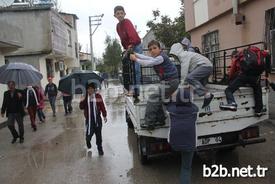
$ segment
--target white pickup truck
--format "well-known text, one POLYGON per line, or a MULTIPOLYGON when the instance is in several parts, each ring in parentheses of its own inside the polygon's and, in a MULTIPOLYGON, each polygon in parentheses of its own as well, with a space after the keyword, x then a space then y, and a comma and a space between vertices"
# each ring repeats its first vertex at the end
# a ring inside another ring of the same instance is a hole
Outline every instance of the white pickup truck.
MULTIPOLYGON (((238 110, 234 112, 232 111, 224 111, 220 110, 219 105, 222 103, 226 103, 226 99, 224 91, 227 86, 210 84, 206 87, 211 90, 214 95, 214 98, 209 107, 205 109, 201 109, 203 101, 203 97, 194 96, 194 102, 199 108, 198 118, 196 124, 196 131, 197 139, 196 143, 198 151, 224 149, 229 149, 250 144, 260 143, 265 141, 265 139, 260 137, 259 132, 259 128, 256 124, 262 121, 268 119, 268 93, 264 86, 263 89, 263 99, 264 109, 266 109, 266 113, 260 117, 254 117, 254 97, 252 88, 246 87, 241 88, 233 94, 238 105, 238 110)), ((141 128, 140 124, 144 121, 146 104, 149 95, 148 91, 149 87, 151 92, 155 88, 157 84, 149 84, 147 85, 142 85, 140 91, 140 103, 134 104, 132 97, 125 96, 126 104, 126 120, 129 127, 133 127, 135 132, 138 136, 138 143, 140 160, 143 164, 147 163, 149 158, 160 154, 166 153, 170 151, 170 147, 167 143, 167 139, 169 130, 169 118, 166 119, 166 123, 163 127, 158 127, 151 131, 141 128)))

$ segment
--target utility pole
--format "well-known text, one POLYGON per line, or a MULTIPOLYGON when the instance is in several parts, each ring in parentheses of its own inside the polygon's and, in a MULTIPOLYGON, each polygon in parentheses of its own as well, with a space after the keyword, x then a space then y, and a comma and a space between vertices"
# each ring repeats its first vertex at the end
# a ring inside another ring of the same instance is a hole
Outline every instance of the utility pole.
POLYGON ((95 32, 97 29, 100 24, 101 26, 102 17, 105 15, 103 14, 99 15, 89 16, 89 24, 90 40, 90 48, 91 56, 92 70, 95 70, 96 68, 95 62, 94 59, 93 48, 93 44, 92 37, 95 32), (92 30, 92 26, 96 26, 94 30, 92 30))

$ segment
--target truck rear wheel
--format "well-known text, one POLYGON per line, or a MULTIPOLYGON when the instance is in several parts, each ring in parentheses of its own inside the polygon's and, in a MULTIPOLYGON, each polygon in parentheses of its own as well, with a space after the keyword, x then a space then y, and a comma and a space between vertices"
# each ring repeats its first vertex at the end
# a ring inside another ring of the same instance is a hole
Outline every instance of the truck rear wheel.
POLYGON ((139 158, 142 165, 146 165, 150 162, 149 161, 147 154, 147 146, 146 137, 140 136, 138 136, 138 141, 137 139, 138 147, 139 158))
POLYGON ((126 120, 128 128, 133 129, 134 127, 130 117, 127 111, 125 112, 126 116, 126 120))

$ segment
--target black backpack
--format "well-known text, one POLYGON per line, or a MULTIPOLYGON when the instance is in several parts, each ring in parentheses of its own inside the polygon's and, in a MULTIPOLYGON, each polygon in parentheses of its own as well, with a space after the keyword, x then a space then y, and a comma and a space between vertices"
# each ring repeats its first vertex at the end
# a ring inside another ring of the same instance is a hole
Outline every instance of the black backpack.
POLYGON ((265 71, 266 67, 265 59, 264 58, 261 51, 258 47, 254 47, 254 46, 243 50, 243 51, 239 53, 239 56, 241 71, 244 73, 248 75, 260 75, 265 71))

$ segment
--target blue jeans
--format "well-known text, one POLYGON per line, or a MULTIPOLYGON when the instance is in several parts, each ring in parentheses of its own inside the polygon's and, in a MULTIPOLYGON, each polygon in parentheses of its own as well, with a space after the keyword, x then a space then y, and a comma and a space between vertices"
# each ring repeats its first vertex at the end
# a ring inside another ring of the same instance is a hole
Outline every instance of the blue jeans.
POLYGON ((255 113, 259 113, 263 109, 262 92, 262 88, 260 82, 260 77, 258 76, 251 76, 243 74, 239 74, 229 85, 226 89, 225 91, 226 97, 228 104, 236 103, 234 98, 233 93, 241 87, 246 86, 244 85, 248 84, 253 88, 255 104, 255 113))
MULTIPOLYGON (((141 80, 141 68, 139 63, 135 62, 135 80, 136 80, 133 86, 134 92, 135 92, 135 96, 139 96, 139 87, 141 80)), ((133 51, 137 53, 142 54, 143 52, 142 44, 141 43, 138 45, 134 46, 133 51)))
POLYGON ((39 108, 38 110, 37 108, 37 113, 40 121, 42 122, 45 118, 45 113, 44 115, 43 109, 39 108))
POLYGON ((53 113, 54 115, 56 113, 55 106, 56 96, 48 96, 49 102, 51 106, 53 113))
POLYGON ((193 151, 182 151, 181 154, 181 163, 182 161, 181 165, 180 180, 180 184, 191 184, 192 165, 192 161, 194 153, 193 151))
POLYGON ((208 90, 204 87, 207 82, 208 78, 211 74, 213 70, 213 67, 211 66, 207 66, 201 65, 196 68, 190 73, 187 75, 186 80, 189 84, 191 84, 194 88, 195 93, 199 95, 197 96, 204 96, 208 90))

